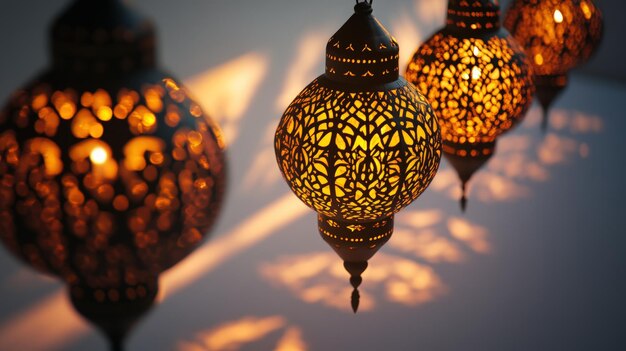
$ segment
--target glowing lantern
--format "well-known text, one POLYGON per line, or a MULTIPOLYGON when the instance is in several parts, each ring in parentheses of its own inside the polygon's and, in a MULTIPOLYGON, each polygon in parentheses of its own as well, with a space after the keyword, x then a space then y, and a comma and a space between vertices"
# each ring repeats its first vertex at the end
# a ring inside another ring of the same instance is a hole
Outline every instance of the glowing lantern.
POLYGON ((556 97, 567 85, 567 72, 589 59, 600 43, 602 35, 602 17, 600 11, 591 0, 514 0, 505 17, 504 26, 509 29, 518 42, 523 46, 533 65, 537 90, 537 96, 544 110, 543 127, 547 128, 548 111, 551 104, 556 97))
POLYGON ((275 135, 275 147, 278 164, 284 177, 295 194, 306 204, 318 212, 319 231, 343 259, 348 270, 354 272, 351 266, 363 268, 367 261, 389 237, 393 230, 393 215, 418 197, 427 187, 436 173, 440 160, 440 134, 437 120, 429 104, 414 86, 398 75, 398 44, 372 15, 371 2, 357 2, 354 14, 329 41, 326 48, 326 71, 306 87, 293 101, 283 115, 275 135), (340 248, 338 243, 348 243, 340 248))
POLYGON ((465 208, 465 187, 471 176, 494 153, 497 136, 507 131, 522 119, 531 103, 534 89, 528 61, 521 48, 507 31, 501 28, 499 20, 500 8, 495 0, 449 0, 446 25, 419 47, 407 67, 406 78, 425 93, 439 119, 442 134, 444 154, 457 170, 461 179, 463 192, 461 203, 465 208))
POLYGON ((59 276, 70 286, 70 295, 78 310, 107 332, 115 345, 120 345, 123 334, 116 328, 124 324, 113 311, 143 311, 151 304, 157 289, 157 275, 179 261, 194 249, 204 236, 217 214, 225 183, 223 144, 217 129, 176 82, 155 68, 155 37, 152 25, 117 1, 79 0, 69 7, 52 26, 52 67, 26 88, 14 94, 0 116, 0 237, 4 244, 18 256, 41 271, 59 276), (114 320, 106 324, 102 313, 114 320))

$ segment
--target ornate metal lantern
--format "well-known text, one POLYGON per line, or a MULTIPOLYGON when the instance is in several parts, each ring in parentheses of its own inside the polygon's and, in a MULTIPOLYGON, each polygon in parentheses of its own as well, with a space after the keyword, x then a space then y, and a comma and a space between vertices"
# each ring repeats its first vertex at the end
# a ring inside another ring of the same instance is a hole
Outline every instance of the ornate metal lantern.
POLYGON ((306 204, 318 212, 319 233, 337 252, 349 266, 354 264, 361 267, 392 234, 394 214, 417 198, 427 187, 436 173, 440 160, 440 135, 438 123, 429 103, 417 89, 398 74, 398 43, 372 15, 371 2, 356 2, 355 12, 348 20, 329 40, 326 49, 326 70, 298 95, 283 114, 275 135, 275 149, 279 168, 293 192, 306 204), (357 250, 360 246, 367 250, 357 250))
MULTIPOLYGON (((197 246, 216 217, 225 185, 224 145, 217 128, 174 80, 155 67, 155 36, 152 24, 117 1, 77 0, 57 19, 52 28, 52 67, 25 88, 16 92, 0 115, 0 239, 11 251, 40 271, 57 275, 69 285, 71 298, 80 312, 91 311, 125 310, 131 305, 149 306, 156 293, 158 274, 181 260, 197 246)), ((115 321, 103 327, 115 345, 121 343, 119 332, 107 330, 115 321)), ((85 316, 98 324, 104 319, 96 314, 85 316)))
POLYGON ((504 26, 509 29, 518 42, 523 46, 533 65, 538 98, 544 110, 543 127, 547 128, 548 111, 552 102, 567 85, 567 72, 589 59, 600 43, 603 30, 602 17, 601 13, 591 0, 514 0, 507 12, 504 21, 504 26))
MULTIPOLYGON (((499 26, 500 8, 496 1, 490 0, 467 1, 463 0, 449 0, 446 25, 419 47, 407 67, 406 78, 425 93, 439 119, 443 141, 444 156, 457 161, 466 158, 473 158, 472 167, 464 167, 459 173, 463 187, 462 206, 465 201, 465 185, 479 164, 484 164, 495 150, 496 137, 510 129, 522 119, 531 103, 534 90, 529 62, 520 47, 509 33, 499 26)), ((452 161, 458 171, 461 164, 452 161)))

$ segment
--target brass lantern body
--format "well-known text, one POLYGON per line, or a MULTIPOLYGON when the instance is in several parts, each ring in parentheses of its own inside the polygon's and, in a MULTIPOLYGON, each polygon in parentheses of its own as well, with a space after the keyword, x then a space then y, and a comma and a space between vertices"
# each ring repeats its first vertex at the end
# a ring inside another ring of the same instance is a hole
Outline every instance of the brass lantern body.
POLYGON ((76 0, 54 22, 51 33, 52 66, 30 84, 14 93, 0 113, 0 240, 11 252, 40 271, 60 277, 69 287, 70 298, 76 309, 108 334, 114 349, 118 349, 131 324, 150 308, 157 293, 159 273, 179 262, 199 244, 216 218, 223 196, 226 179, 224 144, 218 129, 175 80, 155 67, 155 36, 152 24, 117 0, 76 0))
POLYGON ((543 123, 543 129, 547 127, 548 110, 552 103, 567 85, 567 73, 574 68, 587 61, 597 49, 601 41, 603 32, 603 24, 601 12, 591 0, 514 0, 507 12, 504 21, 504 25, 511 33, 524 49, 529 57, 533 67, 537 89, 537 96, 544 110, 543 123))
POLYGON ((398 75, 398 44, 371 14, 371 6, 360 2, 355 8, 355 13, 328 42, 326 52, 326 72, 309 84, 293 101, 282 116, 275 135, 275 149, 279 168, 294 193, 306 204, 318 212, 320 233, 323 237, 372 248, 372 255, 378 241, 391 235, 393 228, 393 215, 414 200, 425 190, 437 171, 440 158, 440 134, 437 119, 426 99, 409 83, 398 75), (363 233, 368 233, 369 239, 356 238, 363 233))
POLYGON ((445 27, 435 33, 418 48, 407 67, 406 78, 425 93, 439 119, 442 134, 444 155, 457 171, 462 182, 461 207, 465 208, 466 198, 464 189, 472 174, 485 164, 495 151, 496 138, 520 122, 531 104, 534 91, 531 66, 521 47, 507 31, 499 26, 500 9, 497 1, 489 0, 466 1, 462 0, 449 0, 445 27))
MULTIPOLYGON (((531 103, 534 90, 530 65, 522 49, 508 32, 499 26, 499 6, 490 0, 476 1, 471 6, 465 1, 449 0, 447 25, 437 32, 420 46, 407 66, 406 78, 424 92, 439 118, 444 144, 465 145, 477 145, 494 143, 497 136, 510 129, 522 119, 531 103)), ((476 155, 486 152, 489 147, 478 147, 468 150, 476 155)), ((459 153, 464 154, 463 148, 459 148, 459 153)))

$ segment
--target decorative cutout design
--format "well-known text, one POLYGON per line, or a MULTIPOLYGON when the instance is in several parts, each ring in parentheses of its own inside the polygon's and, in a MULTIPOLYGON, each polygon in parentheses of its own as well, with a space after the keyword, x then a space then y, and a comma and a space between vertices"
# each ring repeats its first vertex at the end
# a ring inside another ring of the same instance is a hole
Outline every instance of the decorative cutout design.
POLYGON ((98 301, 132 299, 146 295, 145 285, 139 284, 134 289, 132 282, 154 282, 154 276, 186 256, 201 240, 216 216, 224 186, 223 142, 218 131, 203 114, 201 110, 173 80, 166 78, 162 82, 118 91, 59 89, 38 82, 33 87, 15 94, 2 114, 0 125, 0 237, 16 254, 42 271, 59 275, 70 285, 80 282, 72 291, 72 296, 79 296, 88 284, 91 298, 98 301), (109 289, 123 286, 128 287, 121 291, 109 289))
POLYGON ((539 76, 554 75, 562 75, 588 59, 594 52, 602 38, 602 15, 598 9, 591 0, 547 0, 539 1, 515 0, 505 16, 504 25, 526 51, 534 68, 534 74, 539 76))
POLYGON ((459 144, 493 143, 498 135, 509 129, 523 117, 532 100, 533 89, 530 67, 521 49, 506 33, 493 35, 486 40, 479 38, 460 38, 443 30, 436 33, 419 48, 408 65, 406 77, 425 93, 439 119, 444 142, 459 144))
POLYGON ((353 93, 334 89, 325 85, 323 78, 318 78, 302 91, 287 109, 276 132, 275 145, 280 168, 295 194, 308 205, 326 216, 346 221, 369 221, 392 215, 411 202, 422 193, 435 175, 440 159, 440 141, 437 121, 430 107, 423 96, 407 85, 386 91, 358 92, 353 93))

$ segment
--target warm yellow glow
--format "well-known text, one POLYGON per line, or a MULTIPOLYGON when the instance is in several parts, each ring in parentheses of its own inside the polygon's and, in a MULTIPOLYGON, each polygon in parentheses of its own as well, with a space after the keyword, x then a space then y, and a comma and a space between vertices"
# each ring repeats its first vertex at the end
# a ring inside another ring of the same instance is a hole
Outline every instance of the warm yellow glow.
POLYGON ((591 19, 592 15, 592 12, 589 6, 585 1, 581 1, 580 6, 584 16, 587 20, 591 19))
POLYGON ((111 119, 112 117, 112 111, 110 107, 108 106, 103 106, 97 109, 97 116, 100 120, 105 121, 107 121, 111 119))
POLYGON ((91 152, 89 157, 92 162, 96 164, 103 164, 107 161, 108 157, 107 151, 102 147, 95 147, 91 152))
POLYGON ((278 342, 274 351, 307 351, 308 349, 306 344, 303 340, 301 328, 293 327, 289 327, 286 331, 282 338, 278 342))
POLYGON ((123 164, 126 169, 133 171, 140 171, 144 170, 147 164, 144 154, 147 152, 156 153, 162 153, 165 147, 165 143, 159 138, 151 136, 140 136, 132 139, 125 145, 123 150, 125 157, 123 164))
POLYGON ((294 193, 317 212, 331 218, 339 218, 344 221, 365 220, 377 220, 394 214, 418 197, 425 189, 434 175, 440 159, 440 147, 438 123, 423 96, 408 85, 385 91, 348 93, 325 86, 316 79, 298 95, 284 113, 275 135, 275 148, 278 154, 279 166, 294 193), (396 124, 394 119, 396 115, 404 116, 403 124, 396 124), (401 170, 405 164, 407 172, 401 170))
POLYGON ((118 168, 117 162, 111 157, 112 153, 109 145, 102 141, 97 139, 86 139, 70 147, 69 152, 70 159, 74 162, 75 165, 82 165, 84 160, 89 159, 92 163, 92 171, 97 180, 107 179, 112 180, 117 178, 118 168))
POLYGON ((477 67, 473 67, 472 70, 472 78, 473 80, 477 80, 481 78, 481 69, 477 67))
POLYGON ((534 74, 538 76, 555 75, 565 75, 572 69, 589 59, 596 49, 601 40, 603 29, 601 13, 591 0, 544 0, 540 1, 514 0, 507 12, 503 24, 508 29, 518 42, 532 57, 534 65, 534 74), (537 59, 537 54, 541 54, 541 59, 537 59))
POLYGON ((543 56, 539 53, 534 56, 534 60, 535 64, 539 66, 543 65, 544 61, 543 56))
POLYGON ((439 120, 442 138, 449 143, 462 144, 491 143, 500 134, 513 127, 516 121, 523 117, 532 100, 533 88, 530 65, 511 36, 503 37, 495 35, 477 38, 471 37, 459 37, 444 30, 436 33, 418 48, 407 68, 406 78, 425 94, 439 120))
POLYGON ((563 21, 563 15, 560 10, 559 11, 558 9, 554 11, 553 17, 555 22, 558 23, 562 23, 563 21))
POLYGON ((45 138, 34 138, 26 144, 26 149, 30 154, 30 156, 41 155, 43 159, 44 163, 45 172, 47 176, 55 176, 59 174, 63 171, 63 163, 61 159, 61 150, 57 144, 50 140, 45 138))

